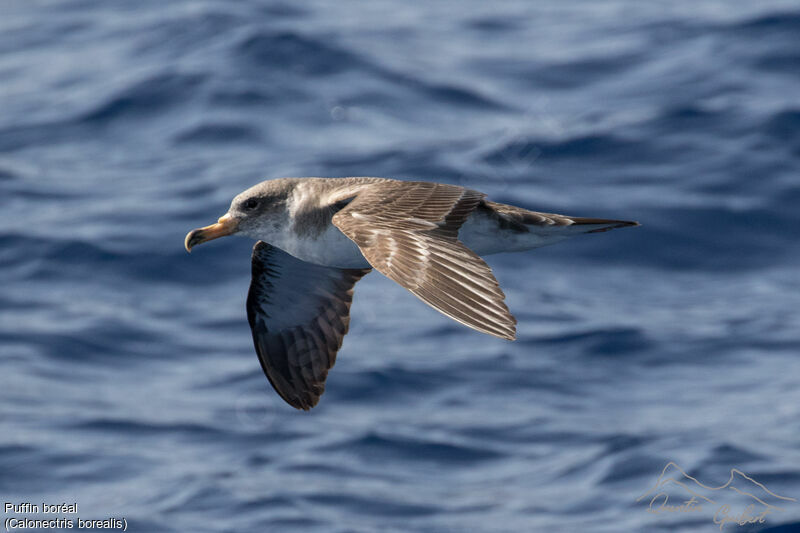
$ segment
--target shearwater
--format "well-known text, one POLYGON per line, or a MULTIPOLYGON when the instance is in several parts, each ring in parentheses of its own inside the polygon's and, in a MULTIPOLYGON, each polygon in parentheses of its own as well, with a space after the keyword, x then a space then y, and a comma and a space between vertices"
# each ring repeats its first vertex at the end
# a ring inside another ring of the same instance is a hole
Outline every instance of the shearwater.
POLYGON ((349 325, 349 311, 355 283, 374 268, 440 312, 472 329, 508 340, 516 339, 516 321, 503 301, 505 297, 490 268, 479 255, 534 249, 585 233, 595 233, 626 226, 638 226, 638 222, 568 216, 534 211, 488 201, 483 193, 456 185, 365 177, 342 178, 284 178, 265 181, 235 196, 227 213, 214 224, 191 231, 185 238, 186 251, 203 242, 237 233, 257 240, 252 255, 252 278, 247 301, 247 313, 256 350, 264 372, 279 395, 292 406, 306 411, 317 404, 349 325))

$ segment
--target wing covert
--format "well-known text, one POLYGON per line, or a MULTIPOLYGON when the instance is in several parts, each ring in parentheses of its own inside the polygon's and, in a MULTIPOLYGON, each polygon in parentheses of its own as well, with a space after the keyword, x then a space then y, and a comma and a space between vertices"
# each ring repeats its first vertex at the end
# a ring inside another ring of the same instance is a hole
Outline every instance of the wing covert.
POLYGON ((504 295, 490 268, 480 257, 458 240, 458 229, 484 198, 483 193, 457 186, 425 182, 387 181, 359 193, 355 199, 333 217, 333 222, 343 233, 357 244, 370 265, 417 296, 426 303, 451 318, 476 330, 506 339, 515 339, 515 321, 504 302, 504 295))

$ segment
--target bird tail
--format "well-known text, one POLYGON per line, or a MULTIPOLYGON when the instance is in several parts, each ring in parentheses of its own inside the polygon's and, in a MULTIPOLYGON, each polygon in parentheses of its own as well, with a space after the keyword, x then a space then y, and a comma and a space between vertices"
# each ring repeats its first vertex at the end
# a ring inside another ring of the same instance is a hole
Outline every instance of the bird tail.
POLYGON ((629 221, 597 218, 575 217, 567 217, 573 222, 569 227, 579 231, 582 233, 591 233, 604 232, 613 229, 632 226, 641 226, 637 221, 629 221))

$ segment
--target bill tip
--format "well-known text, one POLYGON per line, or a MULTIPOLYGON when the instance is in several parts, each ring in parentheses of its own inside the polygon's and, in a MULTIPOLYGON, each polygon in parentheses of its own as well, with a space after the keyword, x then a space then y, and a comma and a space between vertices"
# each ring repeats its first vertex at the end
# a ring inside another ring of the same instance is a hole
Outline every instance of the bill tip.
POLYGON ((184 240, 184 246, 187 252, 187 253, 191 253, 192 247, 193 247, 192 238, 195 232, 193 231, 187 234, 184 240))

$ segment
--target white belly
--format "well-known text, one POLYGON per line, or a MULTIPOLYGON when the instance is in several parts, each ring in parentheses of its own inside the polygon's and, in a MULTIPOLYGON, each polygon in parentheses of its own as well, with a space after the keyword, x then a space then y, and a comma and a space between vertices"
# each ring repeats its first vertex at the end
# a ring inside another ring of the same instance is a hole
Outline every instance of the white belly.
POLYGON ((459 240, 479 255, 488 255, 496 253, 521 251, 535 248, 555 243, 570 237, 565 231, 559 234, 552 232, 546 235, 545 230, 538 234, 535 230, 527 232, 519 232, 508 229, 501 229, 495 220, 479 213, 473 213, 465 222, 459 230, 459 240))
MULTIPOLYGON (((319 265, 341 268, 366 268, 370 266, 355 243, 342 233, 335 225, 331 224, 322 234, 315 237, 298 238, 294 232, 286 231, 265 241, 302 260, 319 265)), ((571 236, 562 232, 561 234, 529 232, 517 232, 512 230, 499 228, 496 221, 478 213, 469 217, 459 230, 459 240, 479 255, 526 250, 558 242, 571 236)))
POLYGON ((347 237, 335 226, 331 224, 324 233, 316 237, 298 238, 292 234, 285 235, 271 243, 281 249, 299 259, 315 264, 341 268, 366 268, 370 267, 357 245, 347 237))

